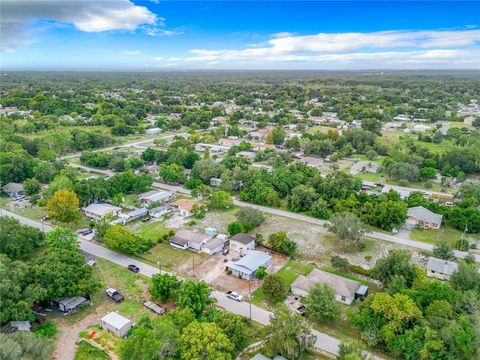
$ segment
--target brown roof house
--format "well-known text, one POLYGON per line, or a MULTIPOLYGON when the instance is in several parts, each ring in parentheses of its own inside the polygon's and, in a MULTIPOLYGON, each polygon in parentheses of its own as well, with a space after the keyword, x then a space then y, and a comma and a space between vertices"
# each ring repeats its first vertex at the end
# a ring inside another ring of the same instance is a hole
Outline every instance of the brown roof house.
POLYGON ((192 210, 194 205, 199 203, 198 201, 190 199, 179 199, 172 203, 173 207, 174 205, 179 211, 181 216, 185 217, 189 217, 193 215, 192 210))
POLYGON ((366 296, 368 292, 368 287, 356 281, 345 278, 340 276, 316 269, 314 269, 306 276, 301 275, 291 284, 291 292, 297 296, 306 297, 311 287, 318 283, 323 284, 327 284, 335 290, 335 299, 340 302, 349 305, 356 299, 362 298, 366 296))
POLYGON ((249 250, 254 250, 255 248, 255 237, 245 233, 239 233, 229 238, 230 246, 230 250, 234 250, 243 253, 249 250))

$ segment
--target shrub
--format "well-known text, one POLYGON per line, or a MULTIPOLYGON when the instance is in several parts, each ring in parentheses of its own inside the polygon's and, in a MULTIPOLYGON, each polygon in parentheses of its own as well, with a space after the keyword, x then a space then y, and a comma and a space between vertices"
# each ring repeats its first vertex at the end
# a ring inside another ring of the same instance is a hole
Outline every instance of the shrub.
POLYGON ((42 336, 51 338, 55 336, 58 330, 57 325, 53 322, 49 320, 46 321, 46 322, 38 326, 34 333, 37 336, 42 336))
POLYGON ((264 266, 260 266, 256 271, 255 273, 255 277, 259 279, 263 279, 267 275, 266 268, 264 266))

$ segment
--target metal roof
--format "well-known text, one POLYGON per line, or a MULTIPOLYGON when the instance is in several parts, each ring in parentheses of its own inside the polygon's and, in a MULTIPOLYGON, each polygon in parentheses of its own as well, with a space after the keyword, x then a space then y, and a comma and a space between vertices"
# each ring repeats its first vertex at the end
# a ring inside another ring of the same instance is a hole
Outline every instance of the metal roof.
POLYGON ((427 268, 428 270, 437 272, 442 274, 451 275, 458 269, 458 265, 456 262, 445 260, 439 258, 433 257, 429 257, 427 264, 427 268))
POLYGON ((120 329, 124 327, 124 326, 133 323, 129 319, 123 316, 116 312, 110 312, 101 319, 101 321, 106 323, 112 326, 116 329, 120 329))
POLYGON ((244 257, 240 258, 238 261, 228 264, 228 267, 236 270, 246 274, 251 274, 255 272, 260 266, 264 266, 273 258, 268 253, 260 251, 253 250, 249 250, 244 257))

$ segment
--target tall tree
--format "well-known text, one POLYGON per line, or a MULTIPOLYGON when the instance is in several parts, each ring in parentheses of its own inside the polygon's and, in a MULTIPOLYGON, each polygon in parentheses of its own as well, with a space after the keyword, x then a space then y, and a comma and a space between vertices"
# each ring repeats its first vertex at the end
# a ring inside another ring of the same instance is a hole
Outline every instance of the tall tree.
POLYGON ((66 223, 71 222, 76 220, 80 217, 79 206, 79 200, 76 194, 69 190, 64 189, 56 191, 53 195, 48 201, 47 205, 48 211, 49 216, 61 222, 66 223))
POLYGON ((207 322, 201 323, 197 322, 193 322, 182 330, 180 341, 180 358, 183 360, 229 360, 233 359, 234 344, 230 340, 216 324, 207 322))

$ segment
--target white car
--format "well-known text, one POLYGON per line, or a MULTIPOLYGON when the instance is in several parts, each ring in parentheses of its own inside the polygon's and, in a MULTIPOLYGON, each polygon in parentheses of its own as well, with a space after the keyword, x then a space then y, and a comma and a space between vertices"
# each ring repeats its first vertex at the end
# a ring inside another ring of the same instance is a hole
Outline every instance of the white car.
POLYGON ((227 294, 228 297, 232 299, 240 302, 243 301, 243 296, 237 293, 232 291, 228 291, 227 294))

